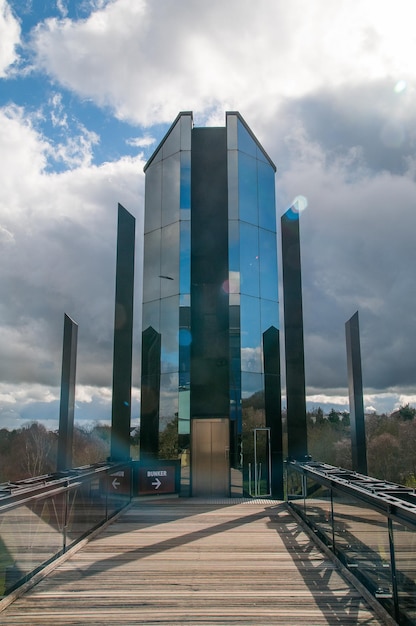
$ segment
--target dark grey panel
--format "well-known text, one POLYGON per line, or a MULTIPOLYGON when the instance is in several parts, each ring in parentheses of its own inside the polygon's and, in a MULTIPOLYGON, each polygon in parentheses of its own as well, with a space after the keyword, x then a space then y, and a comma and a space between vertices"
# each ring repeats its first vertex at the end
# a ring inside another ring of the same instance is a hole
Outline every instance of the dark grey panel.
POLYGON ((228 294, 224 286, 228 280, 228 214, 226 128, 201 128, 192 130, 191 183, 192 210, 191 215, 191 329, 192 334, 191 355, 191 416, 196 417, 229 415, 229 363, 228 294))
POLYGON ((299 224, 299 215, 290 208, 281 218, 282 254, 285 342, 286 378, 287 413, 288 445, 288 457, 297 460, 304 460, 307 455, 306 395, 305 383, 303 321, 299 224))
POLYGON ((132 341, 133 319, 134 275, 135 230, 135 218, 122 206, 118 204, 118 224, 116 274, 115 316, 114 333, 112 421, 111 450, 111 459, 115 461, 129 459, 130 455, 131 390, 132 372, 132 341))
POLYGON ((283 450, 282 427, 281 394, 280 357, 280 347, 279 330, 272 325, 263 335, 264 375, 265 401, 266 427, 270 428, 271 460, 272 471, 271 482, 271 488, 272 496, 279 499, 284 499, 283 470, 283 450))
POLYGON ((72 468, 73 428, 74 422, 75 388, 77 345, 78 325, 65 313, 64 320, 63 351, 62 366, 60 408, 58 450, 57 457, 57 471, 63 471, 72 468))
POLYGON ((161 371, 161 336, 153 327, 147 327, 142 334, 142 365, 141 388, 141 410, 140 433, 140 455, 141 459, 158 458, 159 430, 160 381, 161 371))
POLYGON ((352 458, 353 470, 363 474, 367 474, 367 468, 366 445, 364 413, 362 375, 358 310, 346 323, 345 327, 346 331, 347 364, 350 408, 350 423, 352 450, 352 458))

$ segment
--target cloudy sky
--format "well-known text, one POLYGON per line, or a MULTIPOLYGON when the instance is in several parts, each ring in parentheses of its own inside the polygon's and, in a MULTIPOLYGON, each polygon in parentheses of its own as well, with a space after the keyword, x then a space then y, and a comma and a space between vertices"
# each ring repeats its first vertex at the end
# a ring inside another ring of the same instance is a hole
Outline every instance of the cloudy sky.
POLYGON ((416 104, 416 6, 413 0, 385 2, 378 0, 255 0, 9 0, 0 0, 0 427, 16 428, 35 418, 53 428, 57 427, 64 311, 79 323, 76 421, 110 420, 111 412, 112 341, 117 205, 118 201, 137 217, 137 274, 133 418, 138 416, 141 242, 143 211, 143 165, 180 110, 193 110, 195 125, 225 125, 225 110, 239 110, 278 167, 276 182, 278 218, 300 193, 309 200, 301 218, 307 390, 310 406, 348 408, 344 323, 359 310, 366 407, 388 412, 407 401, 416 405, 416 104))

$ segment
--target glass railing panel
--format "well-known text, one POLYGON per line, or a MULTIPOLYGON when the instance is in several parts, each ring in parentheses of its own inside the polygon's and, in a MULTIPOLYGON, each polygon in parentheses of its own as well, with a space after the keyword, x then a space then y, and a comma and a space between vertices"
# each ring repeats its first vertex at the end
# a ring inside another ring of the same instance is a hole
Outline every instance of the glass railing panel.
POLYGON ((63 529, 65 505, 65 493, 53 496, 40 498, 27 504, 16 507, 0 514, 0 595, 4 595, 36 569, 62 551, 63 547, 63 529))
POLYGON ((393 594, 389 544, 388 525, 386 517, 377 511, 356 499, 351 495, 333 490, 333 499, 334 529, 335 550, 337 554, 346 565, 385 606, 392 603, 393 594))
MULTIPOLYGON (((298 500, 303 500, 304 496, 303 487, 303 477, 302 473, 293 469, 288 463, 286 477, 287 482, 286 486, 287 492, 287 498, 289 501, 298 500)), ((303 503, 298 502, 300 503, 303 509, 303 503)))
POLYGON ((307 484, 305 506, 304 510, 308 521, 320 534, 320 538, 328 545, 332 545, 333 538, 332 533, 332 515, 331 492, 330 488, 317 482, 308 475, 307 484))
POLYGON ((416 528, 410 528, 398 523, 393 523, 393 534, 398 600, 401 624, 416 624, 416 528))
POLYGON ((68 513, 67 536, 67 547, 73 542, 78 540, 84 535, 103 522, 106 518, 106 499, 105 495, 100 488, 100 478, 97 476, 79 484, 74 488, 70 489, 68 495, 68 513))
POLYGON ((107 516, 110 517, 116 513, 129 503, 130 497, 132 474, 131 466, 123 466, 125 467, 120 467, 109 473, 101 483, 102 496, 107 498, 107 516))

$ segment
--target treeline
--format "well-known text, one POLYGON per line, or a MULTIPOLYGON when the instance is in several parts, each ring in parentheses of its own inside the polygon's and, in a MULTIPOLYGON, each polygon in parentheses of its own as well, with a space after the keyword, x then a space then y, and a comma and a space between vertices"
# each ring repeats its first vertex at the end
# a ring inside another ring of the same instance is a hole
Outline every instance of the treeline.
MULTIPOLYGON (((376 414, 367 415, 365 419, 368 473, 374 477, 414 487, 416 486, 416 409, 407 404, 389 415, 384 414, 380 415, 376 414)), ((332 411, 325 417, 321 408, 308 413, 307 419, 308 433, 308 450, 313 459, 348 469, 352 469, 350 427, 349 413, 332 411)))
MULTIPOLYGON (((58 433, 47 429, 40 422, 34 422, 15 430, 0 429, 0 482, 14 481, 55 472, 57 459, 58 433)), ((78 426, 74 427, 73 467, 77 467, 103 461, 109 457, 111 428, 105 425, 96 425, 90 429, 78 426)))
MULTIPOLYGON (((406 404, 390 415, 371 414, 366 416, 365 424, 366 428, 368 474, 377 478, 416 487, 416 409, 406 404)), ((57 454, 58 432, 47 430, 41 423, 35 422, 15 430, 0 429, 0 482, 14 481, 55 472, 57 454)), ((350 420, 348 412, 338 412, 333 409, 327 415, 320 408, 307 413, 308 449, 311 459, 352 470, 350 427, 350 420)), ((96 425, 90 428, 75 426, 74 431, 73 468, 104 461, 110 456, 111 427, 106 425, 96 425)), ((264 426, 264 409, 259 397, 259 402, 245 401, 243 407, 243 419, 244 427, 243 446, 244 454, 250 456, 253 445, 252 429, 264 426)), ((162 458, 178 458, 177 416, 160 434, 160 449, 162 458)), ((131 434, 131 453, 133 458, 138 458, 139 432, 137 428, 131 434)), ((286 416, 283 412, 284 441, 286 446, 287 437, 286 416)))

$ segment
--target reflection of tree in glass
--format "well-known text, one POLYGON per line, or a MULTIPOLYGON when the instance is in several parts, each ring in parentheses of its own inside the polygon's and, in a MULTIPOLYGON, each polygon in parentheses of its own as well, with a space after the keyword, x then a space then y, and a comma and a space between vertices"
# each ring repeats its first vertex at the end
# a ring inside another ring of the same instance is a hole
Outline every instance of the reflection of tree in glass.
MULTIPOLYGON (((261 428, 265 427, 264 392, 259 391, 242 401, 242 444, 244 464, 247 466, 248 463, 254 463, 254 443, 253 430, 256 428, 261 428)), ((261 452, 258 448, 258 454, 261 452)))
POLYGON ((166 424, 165 428, 159 433, 159 458, 162 459, 169 460, 178 459, 178 415, 176 413, 174 418, 166 424))

